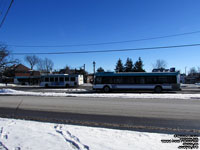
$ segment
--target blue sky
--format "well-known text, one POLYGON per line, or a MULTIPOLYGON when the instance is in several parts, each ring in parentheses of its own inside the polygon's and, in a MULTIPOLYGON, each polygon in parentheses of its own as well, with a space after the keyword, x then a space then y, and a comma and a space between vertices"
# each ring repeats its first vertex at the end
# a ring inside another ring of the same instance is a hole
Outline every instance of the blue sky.
MULTIPOLYGON (((200 30, 200 1, 196 0, 166 0, 168 1, 157 0, 72 0, 15 0, 10 10, 5 22, 0 30, 0 42, 10 45, 59 45, 82 44, 97 43, 119 41, 147 38, 196 31, 200 30)), ((187 67, 187 71, 192 67, 200 67, 200 47, 188 47, 186 48, 179 48, 158 50, 105 53, 78 54, 58 55, 37 55, 42 58, 45 57, 52 59, 54 63, 54 69, 60 69, 67 65, 73 68, 82 66, 86 63, 86 70, 92 73, 92 62, 96 60, 96 67, 102 67, 106 70, 114 70, 116 63, 119 58, 125 63, 128 56, 135 62, 140 56, 144 63, 144 67, 146 71, 151 71, 153 65, 157 59, 162 59, 166 61, 168 68, 175 67, 185 73, 185 67, 187 67)), ((75 47, 25 47, 20 47, 8 46, 12 52, 47 52, 70 51, 98 50, 111 49, 121 49, 147 47, 175 45, 200 43, 200 33, 190 35, 154 40, 127 43, 103 45, 75 47)), ((27 65, 24 61, 24 56, 12 56, 20 59, 23 64, 27 65)), ((9 0, 0 0, 0 4, 3 2, 8 5, 9 0)), ((2 19, 2 14, 0 17, 2 19)))

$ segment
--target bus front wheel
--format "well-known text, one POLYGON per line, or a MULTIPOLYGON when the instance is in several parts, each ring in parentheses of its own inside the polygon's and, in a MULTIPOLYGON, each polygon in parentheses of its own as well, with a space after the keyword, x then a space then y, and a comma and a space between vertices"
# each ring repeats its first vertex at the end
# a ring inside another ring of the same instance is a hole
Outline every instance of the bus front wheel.
POLYGON ((109 86, 105 86, 103 89, 104 92, 106 93, 110 92, 110 87, 109 86))
POLYGON ((163 92, 162 91, 162 87, 160 86, 156 86, 154 90, 154 92, 159 93, 163 92))

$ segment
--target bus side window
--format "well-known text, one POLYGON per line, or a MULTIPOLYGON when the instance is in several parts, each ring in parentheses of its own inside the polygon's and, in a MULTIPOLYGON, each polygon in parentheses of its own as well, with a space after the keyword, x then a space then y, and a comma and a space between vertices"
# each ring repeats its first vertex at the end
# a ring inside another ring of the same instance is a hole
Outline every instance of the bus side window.
POLYGON ((58 77, 55 77, 55 82, 58 82, 58 77))
POLYGON ((177 83, 177 81, 176 76, 172 76, 168 77, 168 83, 177 83))
POLYGON ((102 77, 102 84, 112 84, 112 77, 102 77))
POLYGON ((71 77, 70 80, 71 81, 75 81, 75 77, 71 77))
POLYGON ((177 83, 177 80, 176 76, 172 76, 172 83, 177 83))
POLYGON ((116 84, 122 84, 122 78, 120 77, 113 77, 113 83, 116 84))
POLYGON ((121 77, 121 84, 134 84, 135 82, 135 77, 134 77, 125 76, 121 77))
POLYGON ((41 82, 44 82, 45 81, 43 76, 42 78, 41 76, 41 82))
POLYGON ((69 81, 69 77, 65 77, 65 81, 69 81))
POLYGON ((152 84, 153 82, 153 78, 151 77, 146 77, 146 84, 152 84))
POLYGON ((135 77, 131 77, 131 84, 135 84, 135 77))
POLYGON ((167 77, 158 77, 158 80, 160 84, 164 83, 168 83, 168 81, 167 77))
POLYGON ((145 78, 144 77, 140 77, 140 84, 145 84, 145 78))
POLYGON ((145 77, 145 83, 148 84, 157 84, 157 77, 148 76, 150 77, 145 77))
POLYGON ((123 76, 122 77, 122 82, 120 83, 125 84, 127 83, 127 77, 123 76))
POLYGON ((45 82, 49 82, 49 78, 47 76, 45 79, 45 82))
POLYGON ((60 77, 59 80, 60 82, 64 82, 64 77, 60 77))
POLYGON ((52 77, 50 77, 50 82, 54 82, 54 78, 52 77))
POLYGON ((138 77, 135 77, 135 82, 136 84, 140 84, 140 77, 136 76, 138 77))
POLYGON ((96 77, 96 84, 101 84, 102 82, 102 77, 96 77))

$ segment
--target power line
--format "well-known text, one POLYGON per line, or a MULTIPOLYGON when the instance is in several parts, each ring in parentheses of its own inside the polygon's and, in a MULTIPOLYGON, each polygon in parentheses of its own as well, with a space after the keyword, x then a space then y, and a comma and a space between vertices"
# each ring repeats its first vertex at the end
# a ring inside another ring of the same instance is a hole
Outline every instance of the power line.
POLYGON ((10 4, 4 16, 2 22, 1 20, 0 28, 1 28, 5 20, 10 9, 14 0, 11 0, 10 4))
POLYGON ((77 44, 61 45, 9 45, 7 46, 20 47, 73 47, 88 46, 102 45, 115 44, 126 43, 135 42, 144 41, 153 40, 167 38, 181 36, 187 35, 200 33, 200 30, 196 31, 190 32, 188 32, 177 34, 168 35, 155 37, 146 38, 138 39, 128 40, 122 41, 106 42, 98 43, 82 44, 77 44))
POLYGON ((11 53, 14 55, 49 55, 64 54, 78 54, 93 53, 100 53, 115 52, 133 51, 146 50, 150 50, 165 49, 176 48, 187 47, 191 47, 200 46, 200 43, 196 44, 192 44, 184 45, 179 45, 165 46, 149 47, 143 48, 139 48, 123 49, 118 49, 108 50, 104 50, 88 51, 73 51, 65 52, 67 51, 61 52, 49 52, 33 53, 11 53))

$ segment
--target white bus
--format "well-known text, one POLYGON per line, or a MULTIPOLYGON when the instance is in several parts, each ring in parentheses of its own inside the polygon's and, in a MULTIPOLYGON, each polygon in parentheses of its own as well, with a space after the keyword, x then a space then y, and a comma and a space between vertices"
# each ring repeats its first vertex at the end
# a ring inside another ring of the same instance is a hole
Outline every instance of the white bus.
POLYGON ((120 73, 108 72, 104 72, 102 73, 96 73, 95 76, 93 88, 95 90, 101 90, 105 92, 108 92, 112 90, 131 90, 136 89, 149 90, 153 90, 158 93, 163 91, 161 90, 180 90, 180 76, 179 72, 159 72, 147 73, 143 72, 139 73, 120 73))
POLYGON ((73 75, 63 74, 50 74, 48 75, 42 75, 41 78, 40 86, 45 87, 71 87, 78 86, 84 83, 83 79, 83 75, 71 74, 73 75))

